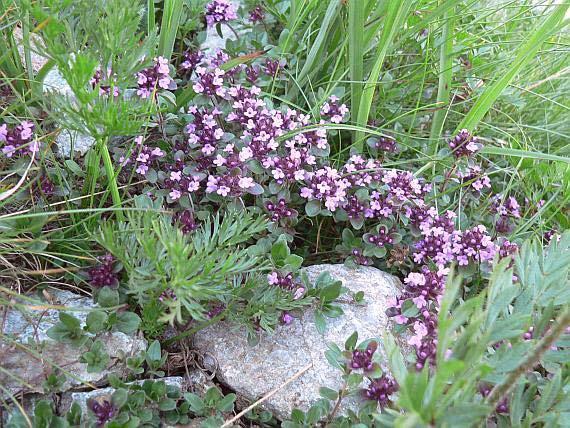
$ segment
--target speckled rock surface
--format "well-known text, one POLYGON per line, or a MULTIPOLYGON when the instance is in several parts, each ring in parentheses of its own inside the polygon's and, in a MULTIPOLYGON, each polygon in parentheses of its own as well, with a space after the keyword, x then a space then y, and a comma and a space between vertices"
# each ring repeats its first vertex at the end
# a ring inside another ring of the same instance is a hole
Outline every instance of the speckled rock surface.
MULTIPOLYGON (((266 402, 264 407, 280 418, 288 417, 294 408, 308 409, 319 397, 318 391, 321 386, 340 388, 339 372, 328 364, 324 355, 327 343, 334 342, 342 347, 345 341, 354 331, 358 331, 360 339, 378 338, 380 344, 383 331, 391 329, 392 325, 385 313, 389 299, 397 295, 400 284, 396 278, 373 267, 363 267, 353 270, 341 265, 316 265, 304 269, 312 281, 323 271, 328 271, 332 277, 343 282, 344 286, 354 292, 363 291, 366 299, 362 304, 340 303, 346 314, 338 318, 328 320, 326 333, 322 335, 317 332, 314 321, 314 312, 308 309, 290 325, 281 327, 272 335, 263 334, 258 345, 251 347, 247 344, 245 331, 237 330, 224 323, 218 323, 199 332, 194 338, 194 347, 212 354, 218 363, 217 377, 240 395, 252 400, 258 399, 271 390, 281 385, 301 369, 311 363, 313 367, 298 379, 281 390, 266 402)), ((347 400, 345 406, 354 406, 354 402, 347 400)), ((385 352, 380 345, 379 351, 381 355, 385 352)))
MULTIPOLYGON (((65 387, 69 388, 87 382, 96 384, 110 372, 106 370, 99 373, 87 373, 85 364, 78 362, 82 351, 70 345, 56 342, 47 337, 46 331, 59 321, 59 312, 53 309, 41 308, 24 312, 10 308, 2 308, 0 312, 0 366, 7 371, 0 371, 0 383, 11 392, 43 392, 42 383, 53 370, 54 364, 60 367, 67 375, 65 387)), ((146 341, 135 335, 129 335, 119 332, 111 332, 100 336, 111 359, 108 368, 121 373, 124 357, 133 355, 146 349, 146 341)), ((95 307, 91 299, 68 291, 50 290, 51 304, 82 310, 70 312, 84 324, 89 309, 95 307)))

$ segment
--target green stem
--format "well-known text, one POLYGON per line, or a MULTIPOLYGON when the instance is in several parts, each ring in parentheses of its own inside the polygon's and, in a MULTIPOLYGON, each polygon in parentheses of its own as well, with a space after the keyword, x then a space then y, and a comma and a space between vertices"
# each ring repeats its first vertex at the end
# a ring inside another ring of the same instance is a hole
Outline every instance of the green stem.
POLYGON ((518 379, 533 368, 539 362, 542 357, 553 345, 556 341, 564 332, 566 327, 570 325, 570 308, 566 308, 559 316, 551 329, 540 341, 537 345, 518 366, 506 378, 502 383, 495 386, 488 397, 487 402, 494 410, 501 399, 515 386, 518 379))
MULTIPOLYGON (((99 149, 104 165, 108 183, 108 188, 111 194, 114 206, 117 208, 121 208, 122 204, 117 182, 116 180, 116 176, 113 164, 105 139, 99 142, 99 149)), ((124 218, 122 211, 116 211, 117 219, 123 222, 124 218)))
POLYGON ((195 327, 185 331, 169 339, 164 342, 166 346, 170 345, 186 337, 190 336, 203 329, 221 320, 226 316, 229 311, 229 306, 225 311, 205 322, 200 324, 195 327))

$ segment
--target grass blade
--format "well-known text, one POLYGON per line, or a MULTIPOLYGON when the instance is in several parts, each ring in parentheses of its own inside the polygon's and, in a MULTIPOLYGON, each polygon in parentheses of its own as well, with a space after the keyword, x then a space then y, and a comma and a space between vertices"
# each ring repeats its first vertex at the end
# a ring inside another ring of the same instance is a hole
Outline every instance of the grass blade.
POLYGON ((366 17, 365 16, 365 8, 359 3, 354 1, 350 1, 348 11, 348 37, 349 41, 348 46, 349 63, 351 86, 351 103, 354 107, 352 113, 356 118, 358 112, 362 91, 362 85, 364 73, 364 29, 366 17))
POLYGON ((569 20, 564 21, 565 14, 570 6, 568 3, 563 3, 555 7, 554 11, 545 19, 537 25, 531 35, 517 48, 515 59, 503 75, 494 83, 485 89, 472 108, 457 127, 456 132, 462 129, 467 129, 472 132, 486 114, 503 91, 513 79, 535 56, 542 44, 550 37, 570 22, 569 20))
POLYGON ((183 4, 183 0, 165 0, 160 30, 159 43, 159 54, 168 60, 171 58, 182 12, 183 4))
POLYGON ((430 152, 434 154, 438 153, 438 142, 443 129, 448 107, 453 74, 452 69, 452 64, 453 36, 452 32, 454 27, 453 13, 446 12, 443 17, 444 21, 442 32, 442 43, 440 48, 439 67, 439 75, 437 99, 438 108, 433 117, 430 135, 431 148, 430 152))
MULTIPOLYGON (((356 124, 364 128, 367 124, 377 83, 382 67, 386 55, 391 48, 397 30, 401 28, 407 16, 412 3, 412 0, 404 0, 401 2, 389 2, 383 27, 378 44, 379 47, 376 56, 376 60, 369 77, 365 85, 360 102, 356 124)), ((362 151, 364 135, 362 132, 357 132, 355 141, 353 145, 358 151, 362 151)))
POLYGON ((154 0, 147 0, 147 34, 152 34, 155 29, 156 25, 155 18, 155 9, 154 0))
POLYGON ((298 81, 303 84, 311 71, 315 69, 314 65, 319 57, 319 53, 323 51, 327 37, 331 32, 332 25, 340 12, 340 8, 341 0, 332 0, 329 4, 322 22, 320 25, 320 29, 314 42, 307 56, 305 63, 298 76, 298 81))

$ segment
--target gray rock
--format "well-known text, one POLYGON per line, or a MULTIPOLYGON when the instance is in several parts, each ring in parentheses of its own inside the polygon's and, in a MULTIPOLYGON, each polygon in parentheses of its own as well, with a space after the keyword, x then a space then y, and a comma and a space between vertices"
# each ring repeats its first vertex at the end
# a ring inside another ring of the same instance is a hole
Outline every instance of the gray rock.
MULTIPOLYGON (((99 337, 103 343, 110 358, 108 369, 98 373, 87 373, 85 364, 78 362, 83 350, 70 345, 56 342, 47 337, 46 331, 59 321, 59 310, 44 308, 37 304, 33 309, 29 306, 25 310, 22 306, 18 309, 11 307, 0 309, 0 366, 6 370, 0 371, 0 383, 12 394, 21 392, 30 393, 44 393, 42 385, 47 376, 58 366, 67 377, 64 388, 68 389, 85 383, 96 384, 104 379, 111 371, 120 373, 124 368, 125 358, 146 349, 146 341, 134 335, 128 336, 120 332, 105 333, 99 337)), ((84 324, 89 310, 95 307, 91 299, 68 291, 50 290, 50 304, 65 307, 84 324)))
MULTIPOLYGON (((57 136, 55 142, 57 146, 59 155, 65 158, 71 157, 74 151, 83 155, 94 145, 96 141, 92 136, 64 128, 57 136)), ((61 96, 66 97, 71 104, 75 99, 73 92, 63 76, 55 66, 46 75, 43 82, 43 92, 49 94, 55 94, 61 96)))
POLYGON ((95 144, 96 140, 89 135, 83 134, 73 130, 66 129, 62 129, 55 141, 58 147, 58 154, 63 157, 68 158, 72 156, 72 152, 77 152, 83 155, 95 144))
MULTIPOLYGON (((340 372, 329 365, 324 355, 327 343, 334 342, 342 348, 345 341, 354 331, 358 331, 360 340, 375 338, 380 342, 378 353, 384 355, 381 338, 384 331, 390 329, 392 325, 385 313, 390 299, 398 295, 400 283, 396 278, 373 267, 361 267, 353 271, 343 265, 316 265, 304 269, 312 281, 321 273, 327 271, 353 292, 364 291, 366 300, 361 304, 341 303, 344 313, 341 317, 328 320, 327 330, 323 336, 317 332, 314 321, 314 310, 307 310, 290 325, 281 327, 272 335, 262 334, 259 344, 254 347, 248 346, 245 332, 233 329, 225 323, 218 323, 197 333, 194 338, 194 347, 201 351, 206 351, 214 357, 218 366, 217 377, 237 393, 251 400, 259 399, 273 389, 280 386, 309 363, 313 366, 305 374, 266 401, 263 407, 272 412, 279 418, 287 418, 295 407, 306 411, 319 397, 318 389, 323 386, 335 389, 341 386, 340 372)), ((346 400, 343 408, 356 406, 354 401, 346 400)))

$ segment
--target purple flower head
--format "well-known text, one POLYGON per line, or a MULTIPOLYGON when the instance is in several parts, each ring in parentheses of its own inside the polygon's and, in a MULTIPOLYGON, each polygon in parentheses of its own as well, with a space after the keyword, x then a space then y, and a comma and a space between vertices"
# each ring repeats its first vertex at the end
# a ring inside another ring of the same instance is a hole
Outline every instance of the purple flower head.
POLYGON ((294 321, 294 317, 288 312, 287 311, 283 311, 280 317, 280 323, 284 325, 289 325, 294 321))
POLYGON ((399 150, 396 142, 393 138, 386 136, 381 136, 376 139, 372 140, 369 144, 374 148, 382 152, 391 153, 395 153, 399 150))
POLYGON ((393 234, 394 230, 388 228, 384 225, 379 225, 378 229, 376 234, 370 233, 364 235, 365 242, 373 245, 378 247, 382 247, 393 244, 393 234))
POLYGON ((100 427, 104 426, 107 422, 111 421, 118 412, 118 410, 110 401, 106 400, 99 402, 94 399, 89 399, 87 402, 87 406, 90 411, 94 414, 97 420, 97 426, 100 427))
POLYGON ((47 196, 52 196, 55 191, 55 186, 54 184, 47 175, 43 175, 40 179, 40 188, 42 193, 47 196))
POLYGON ((455 233, 453 237, 453 253, 459 265, 467 265, 470 259, 478 262, 491 261, 495 254, 496 250, 495 246, 487 232, 486 228, 482 225, 478 225, 471 229, 461 232, 455 233))
POLYGON ((333 95, 329 99, 329 101, 324 103, 320 111, 321 116, 327 120, 333 123, 339 123, 343 122, 349 110, 345 104, 339 104, 339 98, 333 95))
POLYGON ((149 98, 154 93, 160 89, 174 89, 177 87, 169 74, 170 70, 169 69, 168 60, 162 57, 154 58, 154 65, 143 70, 137 73, 136 77, 137 77, 138 88, 137 93, 141 98, 149 98))
POLYGON ((214 318, 221 314, 226 308, 226 305, 222 303, 218 303, 212 305, 207 313, 207 317, 210 319, 214 318))
POLYGON ((195 231, 199 227, 197 223, 194 218, 193 211, 191 210, 183 210, 185 211, 178 212, 174 214, 172 221, 179 226, 183 234, 187 234, 195 231))
POLYGON ((383 375, 379 378, 373 379, 368 386, 363 392, 363 395, 365 399, 376 401, 381 408, 388 406, 391 402, 391 396, 399 389, 396 381, 391 376, 383 375))
POLYGON ((279 75, 281 71, 284 67, 286 62, 275 59, 272 59, 268 58, 265 62, 263 70, 265 74, 271 77, 279 77, 279 75))
POLYGON ((329 167, 325 167, 313 173, 307 173, 305 177, 306 186, 301 188, 300 197, 310 200, 323 200, 325 207, 331 211, 335 211, 339 207, 343 206, 347 201, 347 190, 350 186, 348 179, 342 177, 340 173, 335 169, 329 167))
POLYGON ((139 136, 134 139, 135 145, 129 157, 122 156, 119 158, 119 162, 122 167, 126 167, 130 164, 137 174, 145 176, 150 166, 157 166, 157 161, 165 156, 165 152, 160 149, 161 148, 148 146, 143 144, 143 136, 139 136))
POLYGON ((88 281, 92 287, 101 288, 107 286, 115 289, 119 285, 118 276, 115 267, 115 258, 109 253, 106 254, 98 258, 98 265, 92 267, 87 270, 88 277, 88 281))
POLYGON ((38 141, 34 140, 34 123, 27 121, 23 121, 11 129, 6 124, 0 125, 0 143, 5 143, 1 151, 9 158, 15 155, 25 155, 39 152, 40 145, 38 141))
POLYGON ((478 141, 478 139, 471 134, 467 129, 462 129, 456 136, 449 140, 448 144, 453 153, 456 158, 463 157, 471 157, 481 149, 481 145, 478 141))
POLYGON ((215 68, 212 72, 203 67, 197 67, 195 71, 196 77, 194 80, 193 88, 196 93, 208 96, 217 96, 224 98, 226 94, 226 88, 224 88, 224 78, 225 72, 219 68, 215 68))
POLYGON ((232 20, 237 19, 237 10, 235 5, 228 0, 213 0, 206 5, 205 12, 206 20, 209 27, 213 26, 218 23, 228 22, 232 20))
POLYGON ((102 96, 111 94, 111 85, 113 88, 113 96, 118 98, 120 91, 119 93, 119 88, 115 86, 116 82, 116 74, 112 72, 111 68, 107 68, 107 72, 104 74, 100 67, 95 71, 95 73, 89 82, 93 88, 99 87, 99 94, 102 96), (109 84, 112 80, 113 85, 109 84))
POLYGON ((358 248, 355 248, 351 250, 351 255, 355 263, 362 266, 367 266, 372 264, 371 260, 363 255, 362 251, 358 248))
POLYGON ((260 68, 254 65, 250 65, 252 66, 247 66, 245 69, 246 80, 252 84, 255 84, 258 79, 260 74, 260 68))
POLYGON ((171 288, 167 288, 162 292, 158 298, 159 302, 172 301, 176 301, 177 297, 175 293, 171 288))
POLYGON ((249 16, 249 21, 253 23, 256 23, 264 20, 265 18, 265 12, 262 6, 261 5, 257 5, 250 11, 249 16))
POLYGON ((204 53, 199 50, 194 51, 185 51, 182 57, 183 61, 181 62, 179 70, 179 74, 187 76, 191 74, 197 67, 200 64, 204 57, 204 53))
POLYGON ((352 358, 349 364, 351 369, 362 369, 366 372, 367 371, 372 371, 374 367, 373 356, 376 351, 378 347, 378 343, 372 340, 367 346, 365 350, 361 350, 355 349, 352 354, 352 358))
POLYGON ((279 199, 278 203, 271 202, 267 202, 265 206, 267 210, 271 215, 271 221, 276 223, 282 220, 290 218, 297 215, 297 211, 292 209, 287 206, 285 199, 279 199))

